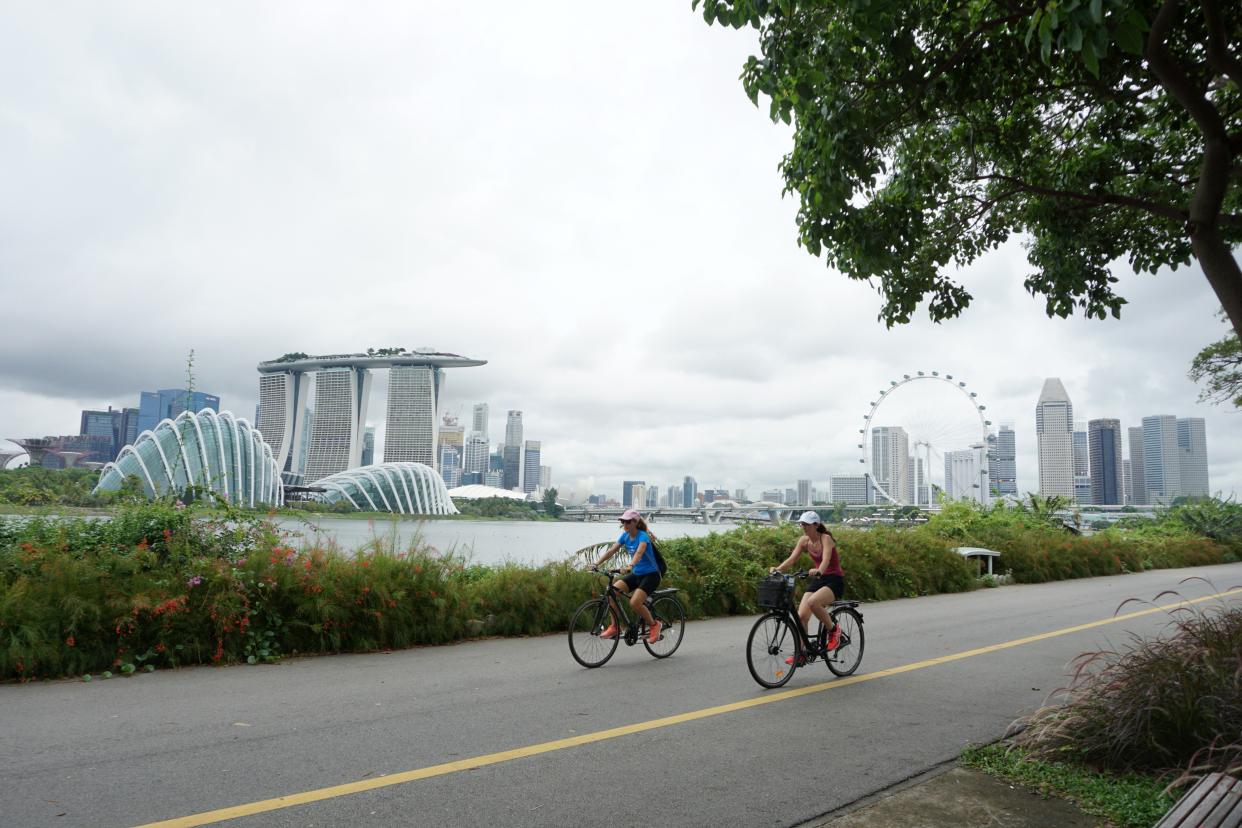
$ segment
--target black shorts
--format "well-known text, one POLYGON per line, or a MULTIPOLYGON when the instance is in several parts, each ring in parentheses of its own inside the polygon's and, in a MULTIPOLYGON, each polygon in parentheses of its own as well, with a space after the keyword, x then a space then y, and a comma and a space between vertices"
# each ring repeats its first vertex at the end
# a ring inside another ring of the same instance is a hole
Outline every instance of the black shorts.
POLYGON ((657 572, 648 573, 643 575, 637 575, 631 572, 622 579, 631 593, 638 589, 642 589, 647 595, 651 595, 654 590, 658 588, 661 578, 660 574, 657 572))
POLYGON ((817 575, 810 578, 808 582, 808 586, 805 594, 813 594, 823 587, 827 587, 831 589, 835 600, 842 600, 845 592, 844 580, 841 575, 831 574, 821 576, 817 575))

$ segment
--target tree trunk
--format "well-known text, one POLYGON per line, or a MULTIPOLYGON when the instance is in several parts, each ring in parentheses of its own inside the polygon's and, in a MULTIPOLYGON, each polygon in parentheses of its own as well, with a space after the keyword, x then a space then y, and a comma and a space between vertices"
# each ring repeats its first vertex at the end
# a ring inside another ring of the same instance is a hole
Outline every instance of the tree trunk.
POLYGON ((1222 238, 1216 226, 1200 226, 1191 235, 1192 248, 1195 256, 1234 328, 1235 333, 1242 339, 1242 271, 1227 244, 1222 238))

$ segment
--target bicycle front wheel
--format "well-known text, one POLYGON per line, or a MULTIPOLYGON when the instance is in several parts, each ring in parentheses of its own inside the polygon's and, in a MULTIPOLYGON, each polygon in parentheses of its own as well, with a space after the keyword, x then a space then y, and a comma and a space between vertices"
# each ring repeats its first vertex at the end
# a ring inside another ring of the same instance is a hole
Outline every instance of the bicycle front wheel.
POLYGON ((674 597, 666 595, 658 598, 652 602, 650 610, 654 618, 662 623, 662 628, 657 642, 653 645, 644 638, 644 645, 650 654, 657 658, 667 658, 677 650, 684 634, 685 616, 684 609, 678 600, 674 597))
POLYGON ((747 645, 747 663, 752 676, 764 688, 778 688, 787 683, 795 671, 802 654, 800 636, 788 617, 780 613, 768 613, 758 619, 751 630, 747 645))
MULTIPOLYGON (((831 612, 832 617, 842 630, 838 647, 830 652, 825 652, 824 660, 830 671, 838 676, 845 677, 855 672, 861 662, 865 645, 862 619, 857 611, 849 607, 842 607, 831 612)), ((826 645, 827 635, 826 630, 821 626, 819 632, 819 644, 823 652, 826 645)))
POLYGON ((615 611, 609 605, 606 599, 600 598, 587 601, 576 610, 571 618, 569 629, 569 646, 574 659, 584 667, 591 668, 602 666, 611 658, 618 646, 620 634, 610 639, 603 639, 600 635, 610 624, 620 628, 620 623, 615 611))

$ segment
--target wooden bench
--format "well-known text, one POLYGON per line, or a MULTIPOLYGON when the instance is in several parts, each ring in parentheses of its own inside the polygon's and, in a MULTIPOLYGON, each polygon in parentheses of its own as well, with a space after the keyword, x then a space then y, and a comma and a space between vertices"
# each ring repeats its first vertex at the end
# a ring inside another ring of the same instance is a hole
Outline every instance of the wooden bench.
POLYGON ((1157 824, 1154 828, 1237 828, 1242 825, 1242 781, 1222 773, 1214 773, 1203 778, 1187 792, 1157 824))

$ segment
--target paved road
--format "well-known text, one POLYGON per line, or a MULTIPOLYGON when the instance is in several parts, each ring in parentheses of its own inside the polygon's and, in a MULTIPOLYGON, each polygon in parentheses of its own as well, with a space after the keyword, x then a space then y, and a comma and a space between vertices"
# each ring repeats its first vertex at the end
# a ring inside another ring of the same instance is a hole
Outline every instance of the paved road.
MULTIPOLYGON (((1242 584, 1242 564, 997 589, 866 605, 867 651, 857 680, 834 680, 820 664, 799 672, 784 691, 761 691, 746 672, 743 647, 752 618, 691 622, 680 652, 663 662, 625 645, 604 669, 584 670, 571 660, 563 637, 486 641, 384 654, 298 659, 277 666, 189 669, 101 681, 0 687, 0 824, 7 826, 130 826, 178 818, 309 792, 296 805, 234 818, 229 826, 448 825, 565 826, 596 819, 619 825, 796 825, 953 758, 968 743, 990 741, 1063 682, 1065 664, 1080 651, 1126 642, 1128 631, 1153 635, 1168 619, 1160 612, 1032 640, 1024 639, 1106 619, 1129 597, 1148 599, 1169 588, 1195 599, 1242 584), (461 769, 447 764, 505 751, 480 767, 461 769), (407 781, 362 791, 366 783, 396 777, 407 781), (633 725, 638 732, 600 733, 633 725)), ((179 824, 218 824, 218 815, 179 824)))

